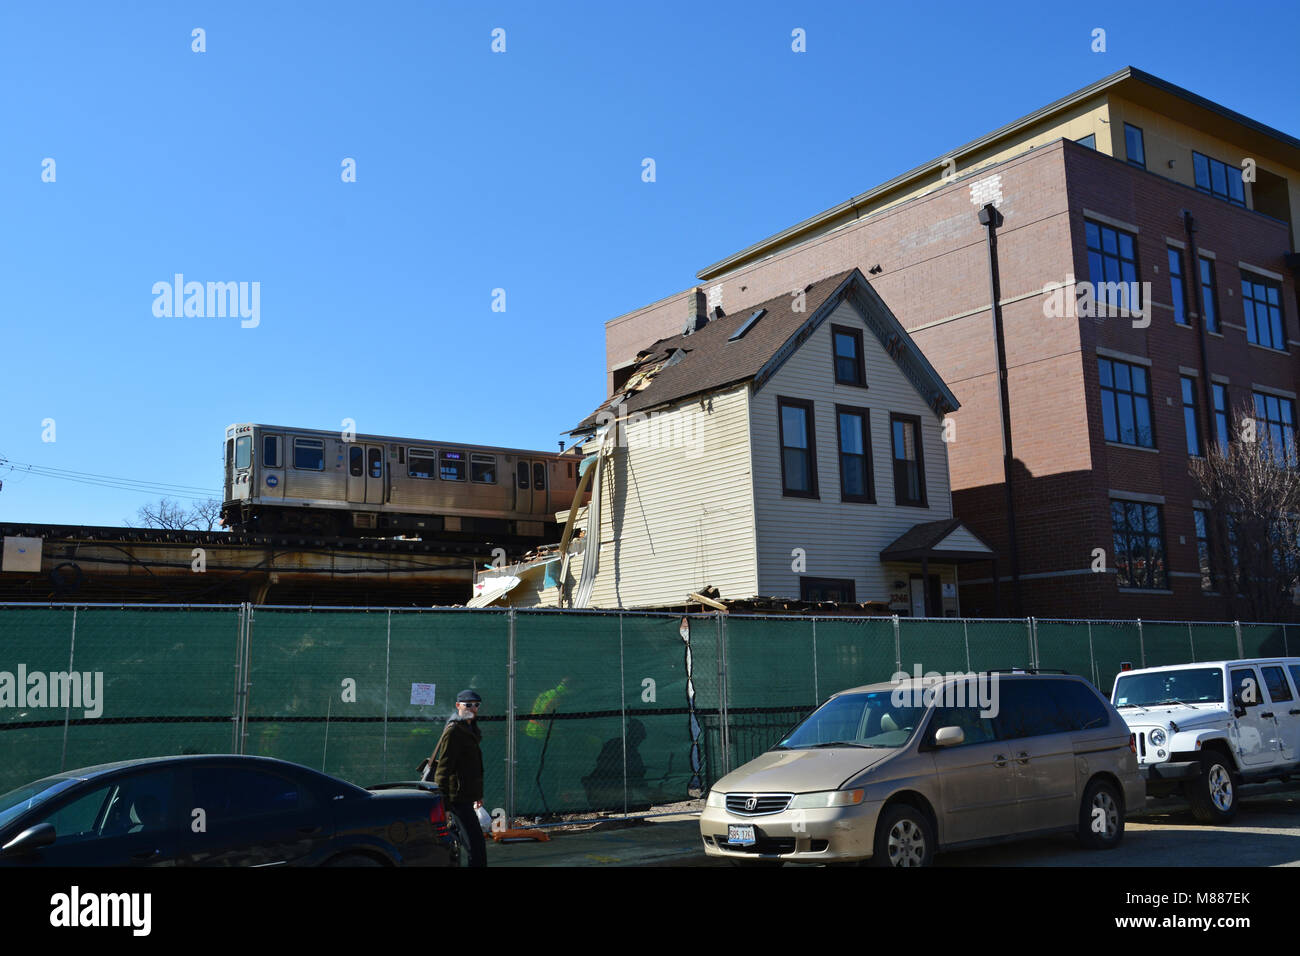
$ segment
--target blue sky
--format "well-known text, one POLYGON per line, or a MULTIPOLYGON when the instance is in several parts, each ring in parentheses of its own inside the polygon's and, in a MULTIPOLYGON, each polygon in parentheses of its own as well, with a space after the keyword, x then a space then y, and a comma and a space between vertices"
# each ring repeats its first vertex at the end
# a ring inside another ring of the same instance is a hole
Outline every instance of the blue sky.
POLYGON ((1295 48, 1300 12, 1294 4, 1089 4, 873 5, 858 3, 487 4, 431 2, 158 2, 3 4, 0 15, 0 274, 4 383, 0 459, 145 483, 129 491, 0 469, 0 520, 119 525, 165 485, 219 491, 223 427, 238 420, 332 429, 352 417, 359 431, 547 450, 604 397, 604 321, 689 286, 697 269, 1130 64, 1294 135, 1300 134, 1295 48), (259 282, 259 320, 154 315, 154 285, 179 273, 188 281, 259 282), (1106 29, 1107 52, 1091 52, 1093 28, 1106 29), (791 51, 792 29, 806 30, 807 53, 791 51), (656 182, 642 182, 642 158, 655 159, 656 182), (341 181, 344 159, 356 160, 356 182, 341 181), (505 30, 505 53, 491 51, 493 29, 505 30), (505 289, 505 312, 491 310, 495 288, 505 289), (193 52, 193 29, 203 28, 206 52, 193 52), (54 159, 54 182, 42 182, 44 159, 54 159))

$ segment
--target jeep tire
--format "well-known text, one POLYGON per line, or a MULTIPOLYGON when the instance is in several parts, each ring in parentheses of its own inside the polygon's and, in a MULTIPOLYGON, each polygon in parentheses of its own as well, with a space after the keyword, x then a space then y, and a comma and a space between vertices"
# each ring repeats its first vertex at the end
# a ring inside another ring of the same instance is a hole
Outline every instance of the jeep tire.
POLYGON ((1237 785, 1231 760, 1217 750, 1205 750, 1200 754, 1201 775, 1187 783, 1185 791, 1193 814, 1198 822, 1219 825, 1228 824, 1235 816, 1238 808, 1237 785))

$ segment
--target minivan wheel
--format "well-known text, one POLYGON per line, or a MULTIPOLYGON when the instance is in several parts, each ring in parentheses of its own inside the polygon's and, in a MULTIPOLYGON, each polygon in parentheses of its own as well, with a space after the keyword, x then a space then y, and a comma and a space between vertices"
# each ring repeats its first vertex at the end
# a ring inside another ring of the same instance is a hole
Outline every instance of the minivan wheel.
POLYGON ((870 861, 873 866, 892 867, 919 867, 928 866, 932 863, 936 840, 928 819, 924 813, 908 804, 894 804, 883 813, 877 827, 873 856, 870 861))
POLYGON ((1122 794, 1112 783, 1097 778, 1088 785, 1081 803, 1078 836, 1081 843, 1087 849, 1106 850, 1115 848, 1121 842, 1124 831, 1124 808, 1122 794))
POLYGON ((1198 822, 1222 825, 1228 823, 1235 817, 1238 807, 1236 783, 1229 760, 1216 751, 1203 751, 1200 756, 1201 768, 1200 776, 1186 784, 1186 794, 1193 814, 1198 822))

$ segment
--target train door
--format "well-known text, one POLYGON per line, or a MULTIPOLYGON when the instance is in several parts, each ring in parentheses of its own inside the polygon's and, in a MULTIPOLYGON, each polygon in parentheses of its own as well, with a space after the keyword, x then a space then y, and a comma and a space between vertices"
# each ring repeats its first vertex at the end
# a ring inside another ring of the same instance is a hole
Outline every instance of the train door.
POLYGON ((352 503, 364 503, 366 499, 367 472, 366 467, 366 446, 353 442, 346 444, 347 454, 347 502, 352 503))
POLYGON ((380 504, 384 503, 384 483, 385 467, 383 446, 354 442, 348 444, 347 501, 353 503, 380 504))
POLYGON ((532 461, 532 480, 532 513, 539 514, 548 512, 549 478, 547 471, 547 463, 543 461, 532 461))
POLYGON ((260 485, 257 494, 264 498, 279 499, 284 498, 284 440, 282 436, 262 434, 260 438, 258 467, 257 472, 260 485))
POLYGON ((377 445, 366 445, 366 454, 365 502, 369 504, 384 504, 384 489, 385 463, 383 446, 377 445))
POLYGON ((522 513, 531 513, 532 503, 531 480, 531 469, 530 462, 521 458, 516 462, 515 477, 516 498, 515 511, 522 513))

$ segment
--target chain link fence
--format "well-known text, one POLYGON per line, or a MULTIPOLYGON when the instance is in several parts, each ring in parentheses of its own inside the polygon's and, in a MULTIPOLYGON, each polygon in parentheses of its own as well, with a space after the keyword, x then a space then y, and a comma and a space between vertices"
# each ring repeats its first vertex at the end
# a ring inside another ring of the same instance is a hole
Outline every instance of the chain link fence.
POLYGON ((124 759, 178 753, 240 753, 287 759, 363 785, 413 778, 416 765, 433 750, 459 690, 471 687, 480 693, 486 805, 514 816, 641 810, 700 797, 720 776, 764 752, 828 696, 846 688, 916 674, 1027 667, 1060 669, 1086 677, 1107 694, 1121 668, 1300 653, 1300 635, 1286 625, 1086 620, 845 618, 597 611, 177 606, 0 605, 0 736, 8 759, 0 766, 0 791, 64 770, 124 759))

